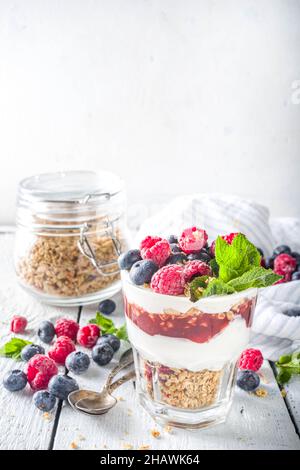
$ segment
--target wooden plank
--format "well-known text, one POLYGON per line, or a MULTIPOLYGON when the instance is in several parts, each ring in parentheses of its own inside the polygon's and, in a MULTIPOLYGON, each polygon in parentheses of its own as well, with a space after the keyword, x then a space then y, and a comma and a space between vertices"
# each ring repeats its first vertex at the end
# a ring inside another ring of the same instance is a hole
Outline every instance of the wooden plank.
MULTIPOLYGON (((38 411, 32 403, 32 392, 28 384, 22 392, 11 393, 4 389, 2 382, 2 378, 7 371, 16 368, 24 369, 24 363, 5 358, 0 358, 0 401, 1 405, 0 422, 0 449, 47 449, 49 444, 53 426, 55 412, 49 415, 49 420, 45 418, 42 412, 38 411)), ((23 314, 28 318, 30 331, 24 335, 17 335, 36 342, 35 332, 39 323, 43 319, 52 319, 66 313, 76 317, 78 309, 60 309, 43 305, 23 291, 17 284, 12 264, 13 240, 13 235, 2 235, 0 237, 0 318, 1 344, 5 343, 10 337, 9 326, 10 317, 16 313, 23 314)))
POLYGON ((286 395, 285 400, 289 409, 289 410, 293 417, 294 423, 297 429, 299 436, 300 434, 300 376, 294 376, 289 383, 284 386, 284 390, 286 391, 286 395))
MULTIPOLYGON (((135 450, 144 445, 148 445, 153 449, 278 449, 300 449, 300 442, 293 425, 269 364, 265 362, 262 371, 267 382, 264 386, 268 393, 267 397, 261 398, 236 389, 233 405, 226 423, 210 429, 190 432, 174 428, 171 434, 160 428, 161 436, 158 440, 151 436, 151 430, 157 427, 153 421, 140 406, 137 401, 132 384, 127 382, 115 395, 123 398, 115 408, 106 415, 99 417, 90 417, 74 412, 67 404, 63 407, 54 444, 55 449, 69 449, 73 443, 81 449, 123 449, 131 445, 135 450)), ((101 388, 110 367, 100 368, 93 364, 87 374, 78 378, 79 386, 96 390, 101 388)), ((122 311, 122 300, 120 295, 116 297, 118 302, 118 311, 112 317, 118 325, 124 321, 122 311)), ((81 316, 81 323, 85 325, 95 312, 95 307, 85 307, 81 316)))

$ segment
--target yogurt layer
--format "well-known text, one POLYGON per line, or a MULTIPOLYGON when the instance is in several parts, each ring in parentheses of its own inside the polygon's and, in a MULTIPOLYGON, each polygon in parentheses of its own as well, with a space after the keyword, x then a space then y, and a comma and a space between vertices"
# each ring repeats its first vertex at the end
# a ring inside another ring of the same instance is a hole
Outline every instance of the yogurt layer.
POLYGON ((147 360, 160 363, 167 366, 175 368, 183 368, 193 371, 197 371, 206 368, 213 370, 217 370, 223 367, 224 363, 237 359, 243 349, 247 347, 250 335, 250 328, 247 327, 243 318, 237 317, 219 334, 206 343, 198 343, 182 338, 176 338, 159 335, 152 336, 146 333, 139 328, 127 317, 126 319, 129 338, 132 344, 142 355, 147 360))

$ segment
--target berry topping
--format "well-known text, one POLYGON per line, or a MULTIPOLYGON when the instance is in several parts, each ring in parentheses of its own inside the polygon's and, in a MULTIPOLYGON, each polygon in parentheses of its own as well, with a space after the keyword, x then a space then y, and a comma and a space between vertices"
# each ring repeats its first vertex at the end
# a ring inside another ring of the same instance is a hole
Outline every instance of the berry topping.
POLYGON ((102 344, 98 344, 93 348, 92 353, 92 358, 99 366, 103 366, 107 364, 112 360, 114 353, 114 351, 111 345, 107 342, 102 344))
POLYGON ((115 352, 119 350, 120 346, 121 343, 119 338, 112 334, 107 334, 100 336, 100 337, 97 342, 97 345, 100 344, 108 343, 112 348, 114 351, 115 352))
POLYGON ((243 371, 238 371, 237 380, 237 385, 243 390, 249 392, 253 391, 257 389, 260 383, 260 379, 257 373, 251 370, 241 370, 243 371))
POLYGON ((249 348, 251 349, 247 349, 241 354, 239 362, 239 368, 242 369, 247 369, 255 372, 259 370, 263 362, 263 357, 261 351, 257 349, 249 348))
POLYGON ((210 266, 203 262, 199 260, 192 260, 194 261, 190 261, 184 266, 183 273, 184 278, 185 282, 187 282, 191 281, 194 277, 199 276, 207 275, 210 276, 211 274, 211 270, 210 266))
POLYGON ((285 245, 281 245, 279 246, 278 246, 274 249, 273 254, 275 256, 285 253, 286 254, 291 254, 291 250, 289 246, 285 245))
POLYGON ((182 253, 182 251, 178 244, 172 243, 174 244, 170 244, 171 253, 182 253))
POLYGON ((38 335, 41 340, 42 341, 48 344, 50 344, 53 339, 55 335, 55 329, 53 323, 49 321, 45 320, 41 322, 38 329, 38 335))
POLYGON ((66 400, 68 396, 71 392, 79 389, 79 387, 76 381, 72 378, 66 375, 54 375, 49 382, 48 388, 50 393, 56 397, 61 400, 66 400))
POLYGON ((174 264, 184 264, 188 259, 186 254, 182 252, 178 253, 175 253, 170 256, 169 257, 166 261, 165 265, 174 264))
POLYGON ((131 249, 133 250, 130 250, 125 253, 121 254, 119 258, 118 259, 119 268, 122 270, 130 270, 133 264, 138 261, 142 259, 141 255, 140 250, 136 249, 131 249))
POLYGON ((277 255, 274 261, 274 271, 276 274, 283 275, 290 274, 296 270, 297 263, 295 259, 291 256, 288 254, 284 253, 277 255))
POLYGON ((24 347, 21 352, 21 359, 24 361, 28 362, 31 358, 37 354, 45 354, 45 350, 42 346, 35 344, 29 344, 24 347))
POLYGON ((100 302, 98 307, 98 311, 106 315, 110 315, 111 314, 115 311, 116 307, 116 303, 112 300, 111 299, 107 299, 100 302))
POLYGON ((79 324, 74 320, 70 318, 61 318, 56 321, 55 326, 55 332, 57 336, 57 337, 66 336, 73 340, 77 339, 76 338, 79 327, 79 324))
POLYGON ((19 370, 12 370, 5 375, 3 381, 3 386, 9 391, 13 392, 21 390, 25 387, 27 383, 27 379, 26 375, 23 371, 19 370))
POLYGON ((83 373, 88 369, 90 364, 90 360, 89 356, 85 353, 81 351, 75 351, 68 355, 66 359, 66 365, 67 369, 73 372, 74 374, 79 375, 83 373))
POLYGON ((274 267, 274 261, 275 257, 273 256, 266 258, 265 261, 265 267, 268 269, 273 269, 274 267))
POLYGON ((174 295, 179 295, 183 294, 184 290, 185 281, 183 273, 183 267, 179 265, 167 265, 158 270, 154 275, 151 282, 151 287, 155 292, 163 294, 174 295))
POLYGON ((154 237, 148 236, 142 241, 140 246, 141 250, 141 255, 144 260, 148 259, 152 260, 155 264, 159 266, 159 267, 163 265, 171 253, 170 245, 168 241, 159 237, 154 237))
POLYGON ((292 281, 299 280, 300 280, 300 271, 296 271, 292 274, 291 279, 292 281))
POLYGON ((180 247, 184 252, 188 254, 200 251, 206 244, 208 237, 206 231, 202 229, 198 229, 197 227, 193 227, 184 230, 181 235, 178 242, 180 247))
POLYGON ((80 328, 77 335, 77 340, 79 344, 83 346, 88 348, 92 348, 95 345, 100 334, 100 328, 95 324, 90 324, 80 328))
POLYGON ((205 263, 209 263, 211 259, 210 255, 203 249, 204 250, 202 250, 198 252, 189 254, 187 257, 189 261, 198 260, 202 261, 205 263))
POLYGON ((56 403, 56 397, 47 391, 45 390, 41 390, 34 393, 33 398, 34 405, 40 410, 44 412, 48 412, 52 410, 55 407, 56 403))
POLYGON ((142 285, 146 283, 150 283, 153 275, 158 270, 158 266, 151 260, 143 260, 135 263, 132 267, 129 275, 132 282, 137 285, 142 285))
POLYGON ((239 233, 238 232, 234 232, 223 236, 222 237, 227 243, 231 245, 233 240, 239 233))
POLYGON ((215 245, 216 241, 214 240, 210 246, 209 251, 209 253, 211 257, 215 257, 215 245))
POLYGON ((12 318, 10 325, 10 330, 15 333, 22 333, 25 331, 27 324, 27 320, 25 317, 17 315, 14 315, 12 318))
POLYGON ((167 237, 167 241, 171 244, 177 244, 178 242, 178 240, 177 236, 173 235, 170 235, 167 237))
POLYGON ((69 354, 75 350, 75 345, 73 341, 67 336, 60 336, 52 346, 49 350, 48 353, 49 357, 55 361, 58 364, 64 365, 67 357, 69 354))
POLYGON ((52 376, 57 374, 58 369, 55 363, 52 359, 45 355, 37 354, 30 359, 27 366, 27 378, 30 385, 33 390, 39 390, 46 389, 50 380, 52 376))

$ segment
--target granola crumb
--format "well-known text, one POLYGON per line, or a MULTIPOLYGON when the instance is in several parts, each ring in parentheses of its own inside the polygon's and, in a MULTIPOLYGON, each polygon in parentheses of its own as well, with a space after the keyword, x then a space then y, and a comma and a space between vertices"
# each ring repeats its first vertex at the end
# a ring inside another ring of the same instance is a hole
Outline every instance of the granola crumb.
POLYGON ((133 449, 133 445, 129 443, 123 443, 122 445, 123 449, 125 449, 129 450, 133 449))
POLYGON ((149 450, 150 449, 150 445, 142 445, 137 449, 140 450, 149 450))
POLYGON ((265 389, 261 388, 258 388, 258 389, 254 391, 254 394, 259 397, 261 398, 265 398, 268 394, 268 393, 265 389))
POLYGON ((103 444, 103 448, 107 449, 109 447, 105 444, 103 444))
POLYGON ((286 397, 287 393, 285 389, 282 389, 281 391, 281 395, 284 399, 286 397))
POLYGON ((168 433, 172 433, 173 428, 169 425, 166 425, 164 428, 164 432, 168 433))
POLYGON ((70 445, 71 449, 77 449, 78 447, 77 443, 74 441, 73 442, 72 441, 70 445))
POLYGON ((151 432, 152 437, 156 438, 157 440, 160 436, 160 432, 156 429, 152 429, 151 432))
POLYGON ((121 396, 120 396, 116 399, 119 401, 125 401, 125 399, 121 396))
POLYGON ((51 415, 49 412, 44 412, 43 415, 43 419, 47 421, 50 421, 52 416, 51 415))

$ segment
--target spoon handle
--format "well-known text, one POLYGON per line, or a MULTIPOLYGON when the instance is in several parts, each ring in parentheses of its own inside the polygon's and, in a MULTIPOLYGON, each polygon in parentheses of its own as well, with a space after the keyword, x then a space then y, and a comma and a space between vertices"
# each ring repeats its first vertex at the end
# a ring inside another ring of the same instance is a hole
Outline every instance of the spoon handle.
POLYGON ((135 370, 132 370, 126 374, 111 384, 109 388, 109 393, 111 393, 117 388, 122 385, 126 382, 130 380, 135 378, 136 376, 135 370))
POLYGON ((115 366, 109 374, 106 381, 105 388, 109 389, 111 386, 112 381, 115 376, 124 368, 128 367, 129 365, 133 364, 133 357, 130 355, 127 359, 122 361, 122 360, 115 366))

